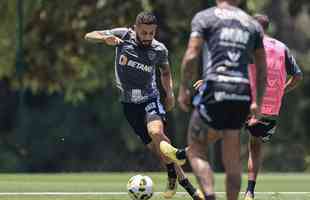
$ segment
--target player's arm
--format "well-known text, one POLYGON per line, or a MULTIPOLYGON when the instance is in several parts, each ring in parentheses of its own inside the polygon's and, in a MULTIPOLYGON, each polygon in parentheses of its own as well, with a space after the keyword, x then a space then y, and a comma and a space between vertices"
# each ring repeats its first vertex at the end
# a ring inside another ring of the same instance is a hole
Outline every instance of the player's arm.
POLYGON ((193 17, 191 24, 191 33, 187 48, 181 64, 181 81, 179 91, 178 101, 180 106, 182 110, 188 112, 190 107, 191 99, 190 89, 192 88, 192 80, 198 78, 198 71, 199 59, 202 47, 209 29, 211 27, 212 23, 207 20, 201 20, 205 18, 200 12, 193 17))
POLYGON ((174 107, 175 103, 175 99, 173 89, 173 82, 171 73, 171 69, 169 63, 165 63, 167 64, 162 64, 160 68, 161 74, 161 81, 163 88, 164 89, 166 94, 165 101, 166 110, 169 111, 174 107))
POLYGON ((266 85, 267 79, 267 69, 266 56, 263 42, 264 34, 263 30, 261 26, 257 24, 255 33, 254 34, 254 56, 253 54, 254 63, 256 67, 256 76, 254 80, 256 80, 256 99, 253 100, 250 108, 252 113, 254 117, 259 113, 259 109, 257 109, 261 106, 263 97, 265 92, 266 85))
POLYGON ((285 62, 287 74, 289 75, 289 77, 285 85, 285 93, 286 93, 296 88, 296 87, 301 81, 303 77, 302 74, 302 72, 296 61, 294 57, 289 51, 290 50, 286 49, 285 54, 285 62))
POLYGON ((86 34, 84 38, 88 41, 90 42, 97 43, 103 43, 109 45, 114 46, 118 45, 124 41, 121 38, 124 33, 125 29, 118 28, 120 29, 115 29, 100 31, 93 31, 86 34))
POLYGON ((192 81, 197 75, 198 71, 199 57, 203 44, 204 40, 201 36, 196 36, 190 38, 187 49, 183 58, 181 68, 181 81, 178 100, 181 108, 185 111, 189 111, 190 99, 190 89, 192 86, 192 81))

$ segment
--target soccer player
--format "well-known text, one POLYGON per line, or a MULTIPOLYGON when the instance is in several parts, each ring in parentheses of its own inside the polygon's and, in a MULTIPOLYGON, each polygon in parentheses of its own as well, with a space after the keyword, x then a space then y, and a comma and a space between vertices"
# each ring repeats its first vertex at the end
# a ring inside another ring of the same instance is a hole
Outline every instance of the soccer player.
MULTIPOLYGON (((246 124, 246 128, 250 135, 248 147, 249 148, 248 169, 248 183, 245 200, 254 200, 254 191, 257 177, 262 160, 262 143, 269 141, 271 136, 275 133, 283 95, 295 88, 302 78, 302 73, 293 56, 285 44, 265 34, 264 37, 263 42, 265 49, 267 61, 267 80, 266 91, 264 95, 260 111, 262 111, 260 117, 252 116, 246 124)), ((266 33, 269 26, 269 19, 267 15, 256 14, 254 17, 261 25, 266 33)), ((255 98, 255 65, 250 65, 250 78, 252 90, 255 98)))
POLYGON ((162 152, 173 160, 178 161, 183 159, 187 156, 194 172, 203 191, 206 200, 212 200, 216 199, 214 189, 214 180, 212 170, 207 160, 207 156, 206 152, 208 143, 212 142, 221 137, 223 141, 222 150, 222 157, 226 175, 226 195, 228 200, 237 200, 240 191, 241 183, 241 171, 242 169, 240 155, 240 130, 245 122, 251 110, 256 115, 259 104, 260 105, 266 82, 266 65, 265 54, 263 46, 263 31, 258 23, 250 16, 237 7, 239 0, 217 0, 217 6, 200 12, 196 14, 192 21, 192 32, 182 64, 181 77, 181 83, 178 100, 181 108, 185 111, 189 111, 190 99, 190 89, 192 86, 192 79, 197 67, 198 58, 201 51, 205 59, 203 63, 203 78, 205 82, 202 88, 202 93, 201 98, 192 114, 188 130, 188 147, 187 151, 178 150, 166 142, 162 142, 160 146, 162 152), (250 82, 248 76, 248 65, 253 56, 256 65, 257 95, 255 101, 251 102, 251 93, 250 82))
POLYGON ((155 68, 159 67, 161 71, 161 81, 166 94, 165 101, 165 107, 168 112, 173 108, 175 103, 173 89, 171 73, 168 57, 168 51, 165 45, 154 39, 157 27, 157 19, 151 12, 141 12, 136 18, 134 29, 122 28, 118 28, 107 30, 90 32, 85 35, 85 39, 92 42, 105 44, 116 47, 115 70, 117 85, 121 92, 121 100, 126 119, 148 149, 155 153, 166 166, 168 174, 168 182, 166 190, 163 194, 165 198, 171 198, 176 193, 177 185, 177 178, 179 182, 191 196, 194 200, 199 200, 203 198, 200 191, 193 187, 193 186, 186 177, 180 166, 176 166, 170 159, 162 155, 159 148, 160 141, 171 142, 165 134, 165 110, 159 99, 160 95, 156 83, 155 68))

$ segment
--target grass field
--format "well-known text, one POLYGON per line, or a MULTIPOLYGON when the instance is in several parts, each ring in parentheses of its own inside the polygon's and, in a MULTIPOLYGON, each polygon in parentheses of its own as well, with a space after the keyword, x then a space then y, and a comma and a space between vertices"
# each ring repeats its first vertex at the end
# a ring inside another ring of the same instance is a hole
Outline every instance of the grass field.
MULTIPOLYGON (((126 193, 126 183, 129 178, 138 173, 86 173, 72 174, 4 174, 0 175, 0 200, 124 200, 129 199, 126 193)), ((264 174, 260 176, 257 188, 256 200, 310 200, 310 174, 264 174)), ((155 185, 154 189, 156 193, 152 200, 156 200, 163 199, 159 193, 165 188, 165 174, 161 173, 144 173, 152 178, 155 185)), ((224 176, 221 174, 216 174, 216 191, 221 193, 218 194, 219 200, 224 200, 224 176)), ((179 200, 190 200, 191 198, 185 193, 183 189, 179 187, 179 193, 172 199, 179 200)), ((246 185, 246 177, 243 177, 243 192, 246 185)), ((193 175, 189 178, 194 181, 193 175)))

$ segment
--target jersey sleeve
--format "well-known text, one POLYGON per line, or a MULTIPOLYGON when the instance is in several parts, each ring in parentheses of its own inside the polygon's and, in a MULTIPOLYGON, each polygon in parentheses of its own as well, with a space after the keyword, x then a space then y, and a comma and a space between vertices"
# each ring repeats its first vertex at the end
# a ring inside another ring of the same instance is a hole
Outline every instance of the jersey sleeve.
POLYGON ((204 37, 205 31, 205 30, 207 27, 207 21, 209 20, 205 19, 204 21, 202 13, 197 13, 192 20, 191 25, 191 35, 189 36, 194 37, 204 37))
POLYGON ((296 61, 294 57, 288 48, 286 48, 285 51, 285 62, 286 70, 288 75, 302 75, 302 72, 296 61))
POLYGON ((159 63, 160 65, 164 65, 169 64, 169 57, 168 59, 169 55, 168 50, 165 45, 162 44, 162 50, 159 52, 161 52, 159 56, 159 63))
POLYGON ((123 38, 129 31, 129 29, 127 28, 116 28, 112 29, 99 31, 100 32, 103 34, 108 35, 112 35, 116 36, 120 38, 123 38))

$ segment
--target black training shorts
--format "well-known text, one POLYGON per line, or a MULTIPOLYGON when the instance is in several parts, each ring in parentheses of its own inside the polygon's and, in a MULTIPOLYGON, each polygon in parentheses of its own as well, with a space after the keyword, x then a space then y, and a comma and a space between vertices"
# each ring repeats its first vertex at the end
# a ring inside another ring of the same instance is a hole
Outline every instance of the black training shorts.
POLYGON ((263 142, 268 142, 274 134, 276 130, 277 124, 277 120, 272 118, 264 117, 260 119, 259 119, 257 124, 250 126, 246 123, 245 127, 252 136, 257 137, 261 137, 263 142))
POLYGON ((147 128, 147 121, 155 116, 159 116, 165 123, 165 113, 166 115, 164 108, 158 99, 154 99, 145 103, 136 104, 132 103, 123 103, 123 108, 125 116, 130 125, 133 129, 134 131, 140 138, 145 145, 149 144, 152 140, 148 133, 147 128))
POLYGON ((228 130, 226 129, 234 130, 242 128, 249 114, 250 110, 250 105, 251 99, 250 92, 250 88, 249 84, 233 83, 222 83, 207 81, 204 91, 199 100, 199 102, 196 106, 199 113, 202 119, 211 127, 217 130, 228 130))

